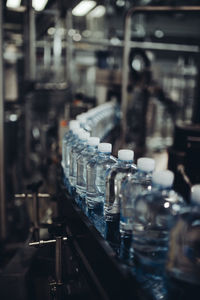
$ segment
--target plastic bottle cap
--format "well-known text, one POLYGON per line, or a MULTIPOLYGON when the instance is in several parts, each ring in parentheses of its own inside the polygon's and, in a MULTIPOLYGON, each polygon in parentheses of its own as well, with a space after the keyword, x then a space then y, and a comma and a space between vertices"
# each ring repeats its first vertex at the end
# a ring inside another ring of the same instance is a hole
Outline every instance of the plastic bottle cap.
POLYGON ((73 134, 74 134, 78 135, 80 130, 83 130, 79 128, 72 128, 73 134))
POLYGON ((174 173, 172 171, 168 170, 163 170, 165 171, 157 171, 153 173, 152 178, 152 182, 155 184, 160 185, 164 187, 171 187, 173 183, 174 179, 174 173))
POLYGON ((88 145, 95 146, 97 146, 99 144, 100 140, 100 138, 96 137, 90 137, 88 140, 88 145))
POLYGON ((137 165, 138 169, 146 172, 152 172, 154 170, 155 166, 155 160, 150 158, 144 157, 142 157, 137 160, 137 165))
POLYGON ((78 134, 79 139, 84 141, 88 140, 88 139, 90 136, 91 135, 87 132, 83 130, 81 130, 78 134))
POLYGON ((76 120, 73 120, 69 121, 69 129, 72 130, 74 129, 72 128, 79 128, 80 126, 79 122, 76 120))
POLYGON ((112 144, 110 143, 101 143, 98 145, 98 149, 100 152, 107 153, 111 153, 112 151, 112 144))
POLYGON ((123 150, 119 150, 118 153, 118 159, 126 161, 133 161, 134 155, 134 151, 127 149, 121 149, 123 150))
POLYGON ((75 118, 80 122, 84 122, 82 123, 86 122, 87 119, 86 116, 82 115, 79 115, 75 118))
POLYGON ((193 185, 191 189, 191 200, 192 202, 200 204, 200 184, 195 184, 197 185, 193 185))

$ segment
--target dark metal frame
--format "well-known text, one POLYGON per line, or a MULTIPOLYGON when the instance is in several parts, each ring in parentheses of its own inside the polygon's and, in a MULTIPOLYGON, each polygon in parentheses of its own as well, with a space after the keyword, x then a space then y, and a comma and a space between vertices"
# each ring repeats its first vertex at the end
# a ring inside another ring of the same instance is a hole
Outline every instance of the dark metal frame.
POLYGON ((5 180, 5 145, 4 138, 5 140, 4 131, 4 86, 3 77, 4 79, 3 72, 3 1, 0 1, 0 240, 5 239, 6 235, 6 201, 5 180))
POLYGON ((32 6, 32 0, 31 1, 27 0, 26 2, 26 6, 27 8, 25 14, 25 21, 27 25, 28 26, 25 26, 24 34, 25 40, 25 79, 28 81, 34 81, 36 76, 36 35, 35 16, 35 12, 32 6))

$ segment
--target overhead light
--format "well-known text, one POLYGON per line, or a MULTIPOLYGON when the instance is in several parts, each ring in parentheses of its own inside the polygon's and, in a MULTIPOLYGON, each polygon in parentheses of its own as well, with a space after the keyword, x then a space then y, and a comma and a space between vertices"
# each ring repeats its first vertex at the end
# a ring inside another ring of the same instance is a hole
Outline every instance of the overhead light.
POLYGON ((20 6, 21 0, 7 0, 6 5, 8 8, 18 8, 20 6))
POLYGON ((33 8, 37 11, 42 11, 45 7, 48 1, 49 0, 32 0, 32 4, 33 8))
POLYGON ((72 14, 75 16, 84 16, 91 10, 96 6, 96 1, 84 0, 82 1, 76 6, 75 7, 72 11, 72 14))
POLYGON ((87 15, 94 18, 99 18, 103 16, 105 14, 106 10, 105 6, 101 5, 100 5, 96 7, 87 15))

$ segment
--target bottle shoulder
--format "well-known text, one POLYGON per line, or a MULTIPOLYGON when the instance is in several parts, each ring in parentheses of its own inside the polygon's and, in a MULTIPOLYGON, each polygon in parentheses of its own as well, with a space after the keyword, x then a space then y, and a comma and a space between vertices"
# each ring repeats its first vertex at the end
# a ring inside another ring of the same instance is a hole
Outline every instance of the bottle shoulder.
POLYGON ((194 220, 192 219, 197 218, 199 219, 199 226, 200 224, 200 205, 190 204, 186 204, 188 205, 185 205, 182 209, 180 213, 180 217, 184 219, 194 220))
POLYGON ((159 190, 151 186, 150 185, 149 189, 144 191, 144 192, 137 196, 136 203, 136 204, 142 202, 142 203, 146 203, 149 208, 153 210, 156 207, 158 207, 168 210, 166 209, 173 210, 175 214, 177 212, 175 211, 180 212, 180 209, 187 205, 186 204, 186 203, 182 196, 178 194, 178 193, 171 189, 169 190, 159 190))
POLYGON ((94 156, 96 153, 96 149, 89 149, 84 147, 82 151, 81 151, 79 155, 79 159, 83 158, 81 159, 85 160, 90 160, 92 156, 94 156))
POLYGON ((122 167, 117 164, 115 164, 110 167, 110 168, 109 167, 106 173, 106 178, 107 182, 111 180, 115 180, 119 181, 120 180, 122 185, 123 180, 128 176, 135 173, 137 169, 132 166, 122 167))
POLYGON ((103 163, 110 163, 114 165, 116 163, 116 159, 112 156, 104 155, 100 155, 102 156, 97 156, 96 160, 96 164, 99 165, 101 165, 103 163))
POLYGON ((137 189, 138 186, 142 186, 148 190, 151 190, 152 183, 151 176, 144 176, 146 177, 140 176, 137 172, 135 173, 129 173, 125 178, 123 181, 122 185, 122 189, 127 191, 127 193, 130 193, 136 189, 137 189))
POLYGON ((133 170, 134 174, 137 169, 137 166, 133 163, 128 162, 124 162, 116 160, 116 161, 112 168, 113 170, 118 169, 128 169, 133 170))

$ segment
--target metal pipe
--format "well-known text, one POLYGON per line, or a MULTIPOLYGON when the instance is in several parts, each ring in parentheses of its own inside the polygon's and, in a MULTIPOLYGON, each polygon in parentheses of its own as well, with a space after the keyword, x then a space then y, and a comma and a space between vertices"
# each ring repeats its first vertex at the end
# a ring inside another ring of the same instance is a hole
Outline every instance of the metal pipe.
POLYGON ((56 240, 54 239, 50 240, 46 240, 48 241, 42 240, 35 242, 31 242, 30 241, 29 246, 38 246, 36 247, 41 246, 48 244, 56 243, 56 240))
MULTIPOLYGON (((149 42, 131 41, 129 43, 129 48, 133 48, 137 47, 145 50, 149 50, 170 51, 187 52, 192 53, 199 53, 200 49, 199 45, 187 45, 183 44, 167 43, 149 42)), ((113 43, 111 40, 107 39, 103 39, 99 40, 93 39, 88 40, 86 39, 82 39, 79 41, 75 41, 72 43, 77 44, 84 44, 98 46, 114 48, 120 48, 124 47, 125 44, 123 40, 118 40, 117 43, 113 43)), ((69 52, 69 48, 71 47, 71 51, 73 50, 73 46, 70 40, 71 38, 68 41, 68 36, 67 39, 62 45, 62 48, 67 48, 69 52)), ((45 52, 47 41, 40 40, 36 42, 36 48, 39 47, 43 47, 45 52)), ((87 50, 81 48, 76 50, 85 51, 83 50, 88 51, 88 49, 85 49, 87 50)), ((72 55, 72 53, 69 54, 72 55)))
POLYGON ((66 32, 66 40, 65 44, 66 50, 66 80, 68 84, 71 88, 72 93, 74 89, 72 79, 72 74, 75 74, 75 66, 73 57, 73 53, 74 49, 72 35, 71 37, 68 33, 69 30, 73 28, 72 13, 71 9, 70 8, 67 12, 65 22, 67 31, 66 32))
POLYGON ((3 70, 3 1, 0 1, 0 239, 5 239, 6 237, 6 197, 5 176, 5 148, 4 150, 5 145, 4 124, 4 90, 3 77, 4 79, 3 70))
MULTIPOLYGON (((42 246, 48 244, 56 243, 56 239, 51 239, 53 240, 41 240, 37 242, 31 242, 30 241, 29 246, 42 246)), ((69 238, 66 237, 63 237, 62 240, 65 241, 69 238)))
MULTIPOLYGON (((188 45, 180 44, 168 43, 148 42, 133 41, 129 41, 129 48, 133 48, 137 47, 146 50, 150 50, 171 51, 186 52, 193 53, 199 53, 200 49, 199 45, 188 45)), ((98 40, 93 39, 91 40, 82 39, 81 41, 73 42, 76 44, 85 44, 103 46, 108 47, 119 48, 124 47, 125 44, 124 41, 119 40, 116 44, 114 44, 109 40, 108 39, 98 40)), ((42 43, 37 45, 39 46, 40 45, 41 47, 42 43)), ((83 51, 83 48, 79 50, 83 51)), ((44 47, 44 42, 43 45, 44 47)))
POLYGON ((34 81, 35 80, 36 72, 36 51, 35 42, 36 38, 35 19, 35 12, 32 6, 32 1, 26 0, 26 5, 27 9, 25 13, 25 24, 26 22, 25 31, 25 58, 25 76, 26 80, 30 81, 34 81))
MULTIPOLYGON (((15 198, 33 198, 33 194, 29 194, 24 193, 20 194, 15 194, 15 198)), ((50 198, 51 197, 50 194, 43 193, 39 193, 37 194, 38 198, 50 198)))
MULTIPOLYGON (((53 243, 56 243, 56 239, 51 239, 53 240, 41 240, 37 242, 31 242, 30 241, 29 246, 40 246, 53 243)), ((65 241, 69 238, 66 237, 63 237, 62 240, 65 241)))
POLYGON ((34 194, 33 195, 33 221, 34 229, 37 229, 35 230, 39 229, 39 206, 38 197, 36 193, 34 194))
MULTIPOLYGON (((124 143, 125 141, 126 132, 127 128, 126 118, 127 104, 127 99, 128 73, 128 63, 130 47, 131 33, 131 18, 133 14, 140 13, 155 13, 160 12, 165 13, 170 12, 181 13, 186 12, 184 13, 195 12, 200 11, 200 6, 175 6, 177 7, 171 6, 142 6, 136 7, 132 6, 128 11, 125 20, 125 32, 123 58, 122 82, 122 101, 121 108, 122 112, 121 131, 122 129, 121 143, 124 143)), ((136 47, 136 43, 132 42, 132 45, 136 47)))
POLYGON ((62 284, 62 240, 63 240, 62 236, 58 236, 60 237, 56 237, 56 252, 55 263, 56 279, 57 284, 62 284))

